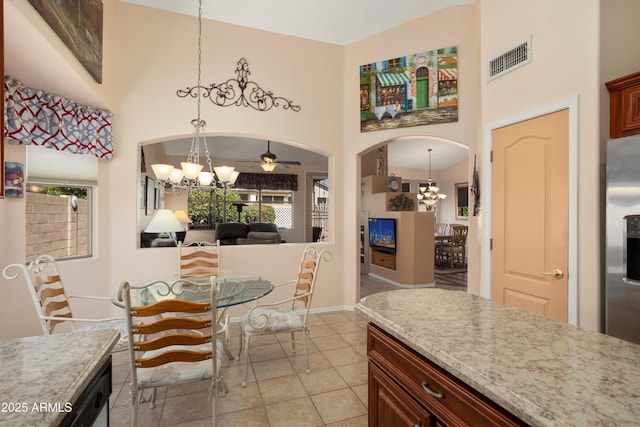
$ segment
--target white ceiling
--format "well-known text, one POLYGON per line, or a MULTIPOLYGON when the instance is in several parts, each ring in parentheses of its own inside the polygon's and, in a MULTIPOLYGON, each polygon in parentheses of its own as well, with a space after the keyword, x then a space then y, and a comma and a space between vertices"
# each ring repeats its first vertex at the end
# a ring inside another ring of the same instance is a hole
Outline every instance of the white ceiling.
MULTIPOLYGON (((448 7, 475 3, 476 0, 283 0, 203 0, 202 11, 204 18, 277 33, 340 45, 350 44, 417 18, 448 7)), ((197 16, 198 8, 198 0, 119 0, 121 1, 178 13, 197 16)))

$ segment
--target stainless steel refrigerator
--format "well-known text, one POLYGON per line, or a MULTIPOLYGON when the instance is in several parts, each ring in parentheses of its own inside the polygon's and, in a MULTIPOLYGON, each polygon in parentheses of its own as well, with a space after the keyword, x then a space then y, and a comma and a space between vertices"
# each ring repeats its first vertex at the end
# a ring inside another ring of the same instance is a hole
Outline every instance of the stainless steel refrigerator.
POLYGON ((605 333, 640 344, 640 136, 625 137, 607 141, 606 194, 606 255, 605 312, 605 333))

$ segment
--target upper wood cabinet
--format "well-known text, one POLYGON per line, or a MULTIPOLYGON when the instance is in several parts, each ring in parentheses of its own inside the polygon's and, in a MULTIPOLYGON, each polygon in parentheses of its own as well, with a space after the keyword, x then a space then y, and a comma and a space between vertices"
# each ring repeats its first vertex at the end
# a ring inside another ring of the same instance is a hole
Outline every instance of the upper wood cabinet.
POLYGON ((610 94, 610 138, 616 138, 640 134, 640 72, 638 72, 606 83, 605 84, 610 94))

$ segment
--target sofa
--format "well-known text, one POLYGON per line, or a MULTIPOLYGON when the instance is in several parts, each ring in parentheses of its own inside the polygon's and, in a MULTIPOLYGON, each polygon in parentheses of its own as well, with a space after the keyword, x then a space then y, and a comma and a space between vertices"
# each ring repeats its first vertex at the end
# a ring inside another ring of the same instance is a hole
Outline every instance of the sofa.
POLYGON ((216 225, 216 239, 219 240, 221 245, 234 245, 257 244, 274 244, 283 243, 276 224, 274 223, 250 223, 248 224, 240 222, 221 223, 216 225))

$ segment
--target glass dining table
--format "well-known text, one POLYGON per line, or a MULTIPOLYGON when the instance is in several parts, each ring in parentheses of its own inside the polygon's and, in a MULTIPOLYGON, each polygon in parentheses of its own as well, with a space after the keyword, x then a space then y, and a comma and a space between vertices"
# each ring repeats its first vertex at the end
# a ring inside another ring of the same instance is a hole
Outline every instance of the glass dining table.
MULTIPOLYGON (((198 276, 181 278, 177 275, 169 277, 145 281, 132 288, 132 305, 147 305, 159 301, 169 299, 182 299, 199 302, 207 301, 210 297, 211 276, 198 276)), ((216 302, 218 325, 218 333, 225 333, 223 344, 225 352, 230 359, 235 359, 228 346, 228 324, 225 314, 227 308, 236 305, 248 303, 268 295, 274 288, 273 282, 254 276, 220 276, 216 282, 216 302)), ((111 299, 113 304, 121 308, 125 308, 125 303, 116 292, 111 299)))
MULTIPOLYGON (((134 291, 132 304, 139 305, 145 305, 162 300, 179 298, 191 301, 206 301, 209 297, 210 276, 202 276, 186 277, 173 276, 146 281, 135 286, 144 289, 136 289, 132 287, 134 291), (173 293, 166 292, 167 286, 173 286, 173 293)), ((224 276, 217 279, 216 286, 216 308, 221 309, 250 302, 266 296, 273 290, 274 286, 270 281, 256 276, 224 276)), ((125 305, 117 293, 112 296, 112 303, 124 309, 125 305)))

